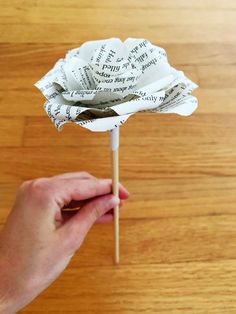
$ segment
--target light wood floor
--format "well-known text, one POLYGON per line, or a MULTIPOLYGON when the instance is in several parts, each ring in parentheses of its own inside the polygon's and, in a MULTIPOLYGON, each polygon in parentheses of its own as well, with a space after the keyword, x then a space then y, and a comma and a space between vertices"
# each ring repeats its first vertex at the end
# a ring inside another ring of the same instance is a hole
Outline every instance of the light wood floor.
POLYGON ((141 37, 166 48, 171 64, 184 71, 201 86, 195 93, 199 100, 199 110, 189 118, 150 114, 140 114, 133 117, 121 128, 120 166, 121 180, 131 192, 131 198, 125 205, 121 217, 121 266, 113 266, 113 240, 112 225, 94 226, 82 248, 58 280, 21 313, 84 313, 109 314, 116 313, 227 314, 236 313, 236 33, 236 0, 202 0, 128 0, 111 1, 59 0, 1 0, 0 39, 0 93, 0 168, 0 223, 3 224, 12 204, 17 187, 23 180, 70 171, 86 170, 99 177, 109 177, 111 169, 107 134, 94 134, 73 125, 67 125, 62 133, 58 133, 44 113, 42 96, 33 85, 69 48, 78 46, 86 40, 114 37, 141 37))

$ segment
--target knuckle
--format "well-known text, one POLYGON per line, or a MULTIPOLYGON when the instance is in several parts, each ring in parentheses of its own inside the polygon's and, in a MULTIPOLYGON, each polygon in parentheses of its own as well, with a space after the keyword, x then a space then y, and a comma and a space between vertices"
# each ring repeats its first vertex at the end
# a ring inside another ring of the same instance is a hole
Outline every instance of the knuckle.
POLYGON ((50 179, 46 178, 38 178, 33 180, 28 183, 28 189, 29 193, 33 195, 34 196, 41 196, 43 195, 44 197, 49 193, 51 188, 50 187, 50 179))
POLYGON ((22 197, 23 196, 28 193, 28 189, 30 185, 30 182, 32 181, 25 181, 19 186, 16 196, 17 199, 22 197))
POLYGON ((85 171, 81 171, 80 174, 80 175, 85 176, 91 177, 92 175, 89 173, 85 171))
POLYGON ((93 176, 93 175, 86 171, 82 171, 81 173, 80 171, 80 176, 86 178, 92 179, 96 179, 97 178, 93 176))
POLYGON ((29 186, 31 182, 32 181, 29 180, 25 181, 21 184, 19 188, 19 192, 23 192, 28 189, 29 186))
POLYGON ((41 204, 49 201, 51 193, 52 187, 52 185, 49 179, 50 178, 38 178, 40 179, 29 180, 22 183, 18 190, 16 198, 19 200, 23 200, 24 201, 28 203, 26 204, 41 204))
POLYGON ((45 187, 48 183, 49 179, 45 178, 38 178, 31 181, 31 188, 34 189, 41 189, 45 188, 45 187))

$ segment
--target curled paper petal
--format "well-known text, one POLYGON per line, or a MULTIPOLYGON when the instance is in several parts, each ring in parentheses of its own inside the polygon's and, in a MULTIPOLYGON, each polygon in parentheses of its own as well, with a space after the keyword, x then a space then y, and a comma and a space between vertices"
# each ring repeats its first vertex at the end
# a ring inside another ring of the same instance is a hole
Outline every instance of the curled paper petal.
POLYGON ((190 94, 198 86, 185 76, 183 72, 174 69, 168 62, 167 55, 164 49, 154 45, 145 39, 128 38, 123 42, 117 38, 86 42, 80 47, 68 51, 64 59, 58 60, 52 69, 38 81, 35 85, 43 94, 47 100, 45 104, 45 110, 55 126, 59 129, 66 123, 72 122, 93 131, 105 131, 110 130, 124 123, 132 114, 142 111, 149 111, 159 113, 173 113, 185 116, 190 115, 197 107, 197 99, 190 94))
POLYGON ((85 61, 77 57, 72 57, 65 63, 63 68, 66 76, 67 82, 67 87, 70 89, 77 89, 75 88, 84 89, 90 89, 90 90, 95 88, 95 83, 93 79, 91 71, 88 63, 85 61))
POLYGON ((198 104, 196 97, 192 96, 188 96, 183 100, 179 102, 172 103, 168 105, 162 105, 159 107, 153 110, 152 111, 152 112, 169 113, 173 113, 178 114, 184 116, 188 116, 192 114, 196 109, 198 104))

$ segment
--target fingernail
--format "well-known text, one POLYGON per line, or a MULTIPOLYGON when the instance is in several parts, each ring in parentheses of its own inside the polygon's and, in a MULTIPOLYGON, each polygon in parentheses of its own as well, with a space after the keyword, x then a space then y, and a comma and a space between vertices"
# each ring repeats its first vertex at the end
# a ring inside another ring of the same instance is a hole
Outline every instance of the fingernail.
POLYGON ((120 183, 120 187, 123 191, 124 192, 127 194, 128 197, 130 195, 130 193, 125 186, 120 183))
POLYGON ((125 190, 128 196, 130 195, 130 193, 125 187, 125 190))
POLYGON ((120 201, 120 199, 116 196, 113 195, 111 199, 110 200, 112 206, 114 206, 119 205, 120 201))

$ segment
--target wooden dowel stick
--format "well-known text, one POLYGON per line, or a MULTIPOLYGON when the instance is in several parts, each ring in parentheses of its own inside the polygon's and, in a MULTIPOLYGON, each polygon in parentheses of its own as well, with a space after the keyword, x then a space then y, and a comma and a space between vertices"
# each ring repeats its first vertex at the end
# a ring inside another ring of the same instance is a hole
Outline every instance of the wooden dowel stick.
MULTIPOLYGON (((117 127, 111 131, 111 138, 112 162, 112 182, 113 194, 118 197, 119 197, 119 128, 117 127)), ((115 264, 119 264, 119 212, 119 205, 114 207, 114 258, 115 264)))

